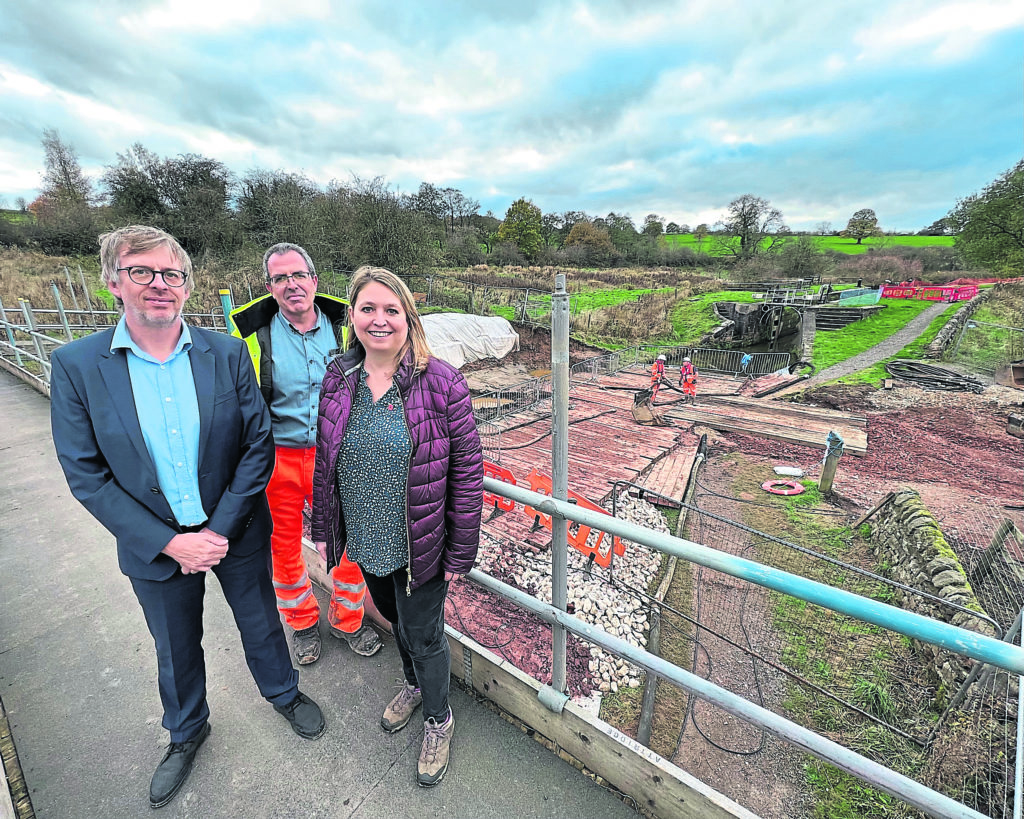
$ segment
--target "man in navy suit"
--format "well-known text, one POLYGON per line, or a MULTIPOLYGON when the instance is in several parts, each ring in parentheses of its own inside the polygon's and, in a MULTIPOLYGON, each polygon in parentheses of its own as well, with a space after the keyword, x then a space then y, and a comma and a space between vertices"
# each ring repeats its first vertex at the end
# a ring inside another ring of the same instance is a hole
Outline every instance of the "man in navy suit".
POLYGON ((244 342, 225 334, 186 325, 180 314, 191 289, 191 260, 175 238, 156 228, 133 225, 101 236, 102 279, 124 311, 117 326, 62 346, 51 357, 51 416, 54 445, 72 493, 116 538, 120 570, 129 577, 156 645, 159 689, 171 742, 151 781, 150 804, 159 808, 171 800, 187 779, 197 751, 210 732, 202 638, 203 600, 207 573, 216 574, 240 631, 246 661, 261 693, 302 737, 313 740, 324 734, 325 724, 319 706, 300 692, 278 612, 269 569, 272 524, 265 493, 275 453, 267 407, 260 393, 244 342))

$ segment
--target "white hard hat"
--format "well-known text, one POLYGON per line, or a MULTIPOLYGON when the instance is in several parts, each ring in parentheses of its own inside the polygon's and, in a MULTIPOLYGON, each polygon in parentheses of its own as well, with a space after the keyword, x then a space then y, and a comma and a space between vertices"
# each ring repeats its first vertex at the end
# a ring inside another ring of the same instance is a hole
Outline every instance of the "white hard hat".
POLYGON ((691 360, 689 356, 685 357, 684 357, 683 361, 686 362, 690 362, 691 360))
POLYGON ((657 360, 661 360, 662 361, 666 360, 666 356, 664 354, 660 354, 657 358, 657 360))

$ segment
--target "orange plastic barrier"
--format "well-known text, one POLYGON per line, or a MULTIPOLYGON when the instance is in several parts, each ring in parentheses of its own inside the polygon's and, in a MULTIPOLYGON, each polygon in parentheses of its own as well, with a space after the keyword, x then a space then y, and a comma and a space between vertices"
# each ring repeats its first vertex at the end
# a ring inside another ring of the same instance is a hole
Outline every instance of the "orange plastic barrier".
MULTIPOLYGON (((517 485, 516 477, 509 470, 485 460, 484 465, 484 475, 512 485, 517 485)), ((514 510, 516 503, 512 500, 485 490, 483 494, 483 500, 485 507, 492 507, 506 512, 514 510)))
MULTIPOLYGON (((595 562, 606 568, 611 564, 612 552, 620 556, 625 555, 625 547, 620 538, 613 537, 611 547, 604 545, 605 532, 599 531, 593 545, 589 543, 592 531, 591 527, 580 524, 575 530, 570 526, 567 538, 571 545, 585 555, 593 554, 595 562)), ((535 468, 528 475, 531 491, 550 496, 552 489, 552 479, 535 468)), ((552 528, 552 517, 526 504, 523 511, 550 532, 552 528)), ((606 514, 608 512, 570 489, 568 495, 570 500, 582 508, 606 514)))

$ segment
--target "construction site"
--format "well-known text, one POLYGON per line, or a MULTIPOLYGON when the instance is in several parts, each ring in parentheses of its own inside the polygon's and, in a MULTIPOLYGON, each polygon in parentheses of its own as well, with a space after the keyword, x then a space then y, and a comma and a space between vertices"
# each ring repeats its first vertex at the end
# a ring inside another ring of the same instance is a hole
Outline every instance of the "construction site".
MULTIPOLYGON (((1010 641, 1017 641, 1024 604, 1024 482, 1020 371, 979 376, 925 365, 925 378, 892 377, 879 388, 793 374, 772 352, 749 355, 723 349, 640 347, 609 353, 571 344, 567 463, 570 502, 641 523, 701 544, 1010 641), (907 548, 906 518, 933 530, 937 546, 907 548), (700 374, 696 399, 684 395, 679 369, 692 359, 700 374), (652 369, 661 357, 666 374, 652 402, 652 369)), ((568 611, 768 709, 788 717, 993 817, 1012 815, 1017 687, 1005 673, 731 577, 574 525, 569 528, 568 611)), ((570 639, 567 662, 569 691, 611 724, 761 817, 922 815, 666 682, 652 685, 643 671, 577 639, 570 639)), ((467 365, 489 477, 551 494, 550 335, 528 328, 521 349, 502 360, 467 365)), ((543 600, 551 598, 551 519, 530 506, 486 493, 481 569, 543 600)), ((448 620, 465 634, 543 682, 551 673, 550 627, 478 588, 463 585, 449 600, 448 620)))

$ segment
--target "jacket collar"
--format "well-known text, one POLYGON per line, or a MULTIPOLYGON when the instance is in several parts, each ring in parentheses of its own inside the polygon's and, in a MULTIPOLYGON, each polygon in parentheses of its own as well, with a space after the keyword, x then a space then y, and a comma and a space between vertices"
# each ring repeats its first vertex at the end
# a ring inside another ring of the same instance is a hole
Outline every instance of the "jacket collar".
MULTIPOLYGON (((230 315, 238 330, 240 337, 246 338, 256 332, 259 328, 269 325, 274 316, 279 312, 279 305, 272 295, 268 293, 232 311, 230 315)), ((346 317, 347 301, 327 294, 317 293, 314 298, 314 303, 329 320, 332 325, 344 321, 346 317)))

